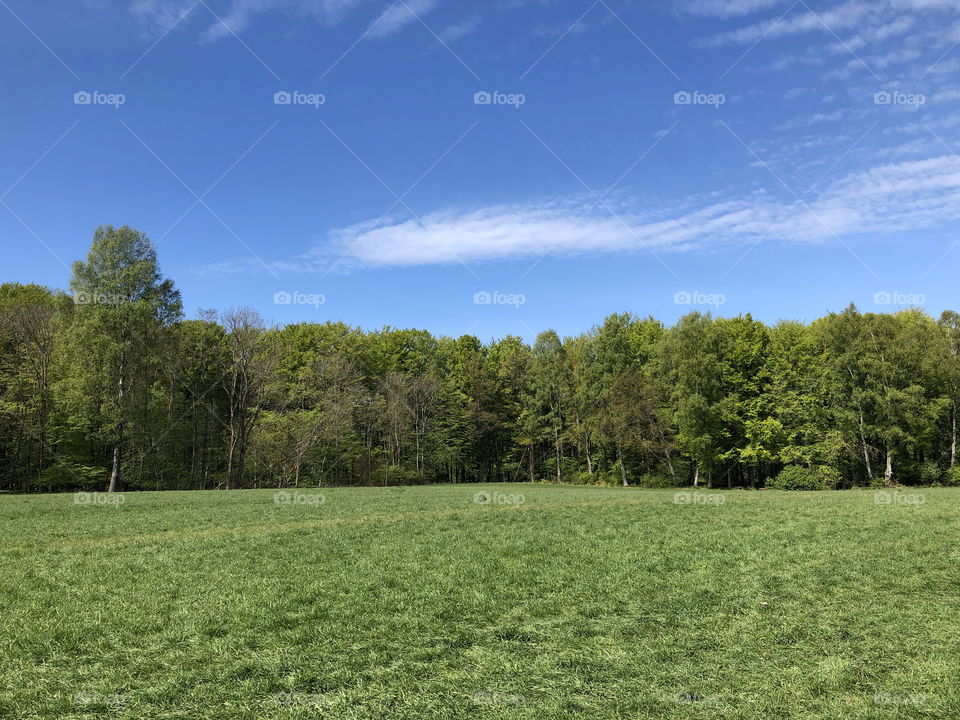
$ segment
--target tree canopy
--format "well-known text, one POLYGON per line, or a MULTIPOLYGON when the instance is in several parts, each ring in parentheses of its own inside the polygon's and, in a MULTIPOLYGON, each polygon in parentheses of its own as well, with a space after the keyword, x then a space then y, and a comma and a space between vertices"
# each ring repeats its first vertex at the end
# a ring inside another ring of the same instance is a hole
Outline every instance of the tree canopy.
POLYGON ((135 229, 104 226, 96 231, 87 260, 75 262, 68 293, 14 282, 0 288, 0 490, 153 489, 537 480, 654 485, 763 486, 785 469, 822 488, 954 481, 960 392, 960 315, 948 310, 937 320, 914 308, 886 314, 861 313, 854 305, 806 324, 786 320, 770 327, 748 315, 721 319, 694 311, 667 328, 656 319, 614 313, 586 333, 566 339, 547 329, 530 345, 512 335, 485 344, 474 336, 436 337, 423 330, 386 328, 369 332, 337 322, 268 327, 252 308, 233 308, 185 319, 174 283, 162 275, 151 240, 135 229))

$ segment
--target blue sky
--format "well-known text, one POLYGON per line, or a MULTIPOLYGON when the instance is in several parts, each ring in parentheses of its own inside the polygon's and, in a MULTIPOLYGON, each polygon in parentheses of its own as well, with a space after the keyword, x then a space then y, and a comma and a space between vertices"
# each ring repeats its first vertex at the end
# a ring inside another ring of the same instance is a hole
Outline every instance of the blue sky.
POLYGON ((483 4, 439 0, 61 0, 56 3, 0 0, 0 70, 5 110, 0 116, 0 235, 6 248, 0 279, 67 287, 70 263, 84 255, 97 224, 131 224, 156 241, 163 269, 182 290, 186 310, 253 305, 271 322, 340 320, 365 327, 420 327, 448 335, 532 336, 549 326, 567 335, 585 330, 611 312, 628 311, 669 321, 693 309, 807 320, 855 301, 864 310, 884 311, 920 303, 932 313, 955 307, 960 209, 960 6, 953 0, 663 0, 492 0, 483 4))

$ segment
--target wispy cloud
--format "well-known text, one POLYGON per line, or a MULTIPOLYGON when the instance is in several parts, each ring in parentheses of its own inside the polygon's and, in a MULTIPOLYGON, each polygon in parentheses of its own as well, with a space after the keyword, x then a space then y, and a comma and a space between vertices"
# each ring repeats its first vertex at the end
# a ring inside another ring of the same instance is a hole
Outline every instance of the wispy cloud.
POLYGON ((813 11, 794 10, 781 19, 758 22, 745 27, 715 35, 705 41, 707 46, 748 45, 762 39, 769 40, 792 35, 814 32, 831 34, 861 26, 865 18, 877 12, 876 4, 853 0, 817 13, 813 11))
MULTIPOLYGON (((223 12, 211 2, 206 3, 210 10, 218 13, 219 19, 211 21, 203 33, 203 39, 212 42, 233 34, 238 34, 249 28, 257 16, 271 12, 282 12, 298 18, 307 19, 328 26, 336 25, 351 11, 363 5, 374 7, 374 0, 231 0, 223 12)), ((193 7, 193 15, 206 14, 209 18, 209 13, 194 0, 134 0, 130 8, 132 13, 141 23, 157 32, 164 32, 174 25, 184 12, 193 7)), ((367 37, 385 37, 395 33, 416 20, 417 16, 429 12, 438 4, 438 0, 407 0, 381 7, 379 19, 367 37)), ((462 35, 473 30, 465 26, 459 30, 462 35)), ((457 32, 456 26, 451 26, 451 33, 457 32)))
POLYGON ((139 22, 148 27, 153 31, 165 32, 177 23, 185 12, 190 11, 196 4, 195 0, 135 0, 129 10, 139 22))
MULTIPOLYGON (((279 271, 327 270, 334 261, 346 268, 401 267, 525 259, 543 256, 563 257, 653 251, 657 253, 707 249, 760 240, 800 243, 833 242, 870 234, 886 234, 937 227, 960 218, 960 158, 950 155, 889 164, 851 173, 804 201, 790 194, 772 195, 763 191, 747 197, 722 199, 711 196, 659 213, 639 212, 619 203, 616 214, 596 209, 590 197, 566 198, 549 202, 496 205, 479 209, 435 211, 418 218, 361 222, 335 231, 306 256, 273 264, 279 271)), ((217 268, 221 272, 248 268, 242 264, 217 268)))
POLYGON ((473 16, 442 28, 437 34, 441 42, 449 44, 473 33, 478 29, 480 22, 478 16, 473 16))
POLYGON ((418 17, 432 10, 437 4, 437 0, 405 0, 388 7, 378 19, 372 28, 367 34, 367 38, 381 38, 395 34, 411 23, 418 22, 418 17))
POLYGON ((697 16, 729 18, 746 15, 777 6, 788 6, 791 0, 689 0, 681 6, 681 10, 688 14, 697 16))

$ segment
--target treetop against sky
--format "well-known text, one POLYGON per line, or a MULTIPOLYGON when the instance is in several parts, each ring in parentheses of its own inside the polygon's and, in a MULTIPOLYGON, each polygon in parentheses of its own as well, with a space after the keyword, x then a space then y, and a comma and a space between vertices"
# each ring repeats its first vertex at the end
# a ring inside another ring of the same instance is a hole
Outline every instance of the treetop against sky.
POLYGON ((935 314, 952 305, 960 161, 957 157, 960 95, 952 83, 960 64, 960 7, 951 0, 675 0, 671 2, 502 0, 474 5, 444 0, 259 0, 87 0, 57 5, 8 0, 0 8, 0 73, 9 110, 1 118, 0 234, 9 248, 0 278, 64 286, 71 259, 84 253, 92 230, 103 223, 137 226, 154 240, 189 309, 254 304, 269 321, 341 319, 365 326, 425 326, 436 333, 534 337, 540 327, 575 333, 616 307, 672 320, 693 309, 810 319, 851 302, 876 311, 923 303, 935 314))

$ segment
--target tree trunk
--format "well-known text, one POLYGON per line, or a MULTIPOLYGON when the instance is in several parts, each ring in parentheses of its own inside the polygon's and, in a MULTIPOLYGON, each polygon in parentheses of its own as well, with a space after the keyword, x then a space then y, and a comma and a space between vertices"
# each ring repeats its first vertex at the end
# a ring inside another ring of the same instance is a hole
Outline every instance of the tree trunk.
POLYGON ((893 486, 893 468, 892 464, 893 450, 888 448, 886 452, 886 466, 884 476, 887 486, 893 486))
POLYGON ((561 458, 560 447, 559 432, 555 425, 555 444, 556 466, 556 476, 558 484, 561 480, 561 458))
POLYGON ((124 382, 124 376, 125 358, 121 355, 119 368, 118 391, 118 410, 121 418, 118 423, 116 441, 114 447, 112 467, 108 492, 114 492, 118 489, 121 478, 121 472, 120 467, 122 459, 122 449, 124 429, 123 416, 124 382))
POLYGON ((659 437, 661 446, 668 468, 671 478, 675 478, 675 473, 670 454, 670 450, 666 441, 663 430, 663 427, 658 424, 657 430, 659 437))
POLYGON ((863 430, 863 416, 861 411, 860 418, 860 432, 862 447, 868 478, 872 483, 873 477, 872 469, 869 457, 868 447, 863 430))
POLYGON ((626 474, 624 462, 621 449, 619 445, 617 447, 617 453, 618 461, 621 473, 622 484, 625 488, 629 485, 626 474))
POLYGON ((234 456, 236 445, 235 430, 231 427, 230 433, 231 433, 228 453, 226 473, 226 488, 231 490, 231 481, 232 477, 234 456))
POLYGON ((694 460, 694 477, 693 486, 698 488, 699 482, 699 464, 694 460))
POLYGON ((955 466, 957 432, 956 431, 956 401, 954 401, 951 416, 951 438, 950 461, 950 467, 951 469, 955 466))
POLYGON ((118 490, 120 481, 120 468, 122 457, 122 425, 121 423, 120 436, 114 446, 112 467, 108 492, 115 492, 118 490))

